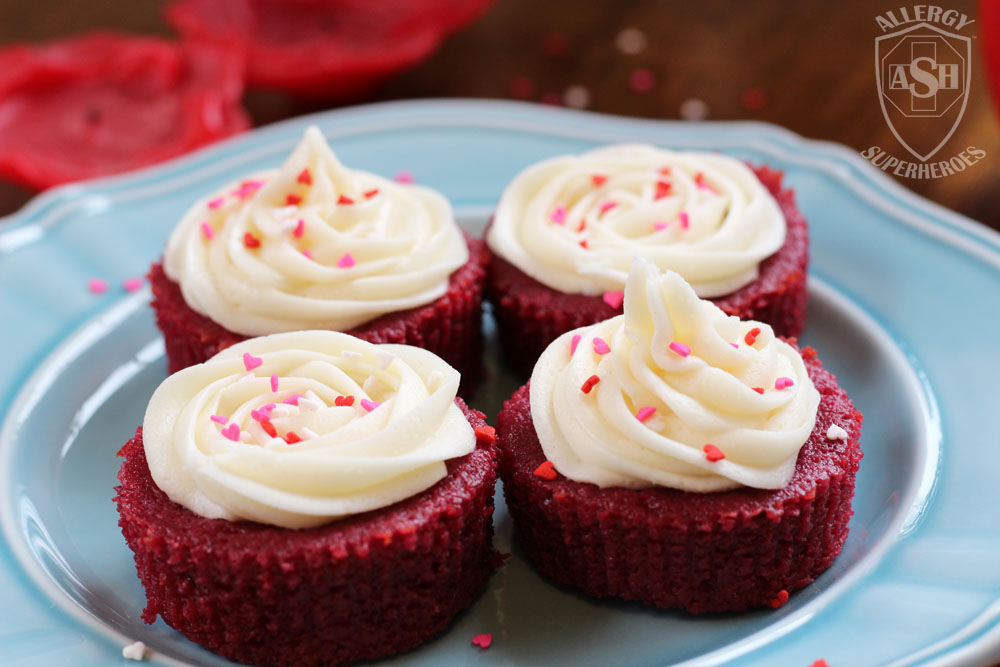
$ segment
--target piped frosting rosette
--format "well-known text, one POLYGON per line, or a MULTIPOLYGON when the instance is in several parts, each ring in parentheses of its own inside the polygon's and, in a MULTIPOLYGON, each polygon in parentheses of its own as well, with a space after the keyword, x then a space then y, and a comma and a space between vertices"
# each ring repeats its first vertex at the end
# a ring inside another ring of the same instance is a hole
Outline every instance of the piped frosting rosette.
POLYGON ((625 287, 624 314, 594 325, 566 333, 548 347, 535 366, 530 385, 531 414, 544 453, 558 471, 572 480, 610 486, 637 488, 659 485, 692 492, 709 492, 744 486, 769 489, 782 488, 793 474, 798 452, 813 430, 820 398, 796 349, 776 338, 768 325, 724 315, 713 303, 699 299, 693 290, 676 272, 660 273, 652 263, 637 256, 625 287))
POLYGON ((250 336, 306 329, 346 330, 385 314, 428 304, 446 293, 450 274, 468 261, 468 250, 448 202, 440 193, 420 186, 398 183, 370 173, 348 169, 338 161, 319 130, 312 126, 280 170, 262 173, 235 183, 196 203, 178 224, 167 245, 163 269, 180 287, 188 305, 231 331, 250 336))
POLYGON ((614 145, 573 156, 563 156, 541 162, 518 174, 503 194, 487 237, 490 248, 526 274, 549 287, 567 293, 594 295, 622 290, 634 255, 642 255, 661 269, 679 273, 702 298, 729 294, 758 278, 759 264, 783 245, 786 231, 785 219, 773 197, 743 162, 720 154, 669 151, 646 145, 614 145))
POLYGON ((302 331, 255 338, 228 348, 206 362, 171 375, 155 391, 142 424, 146 457, 153 480, 172 499, 204 518, 244 519, 298 529, 390 505, 431 487, 447 474, 445 461, 470 453, 476 444, 472 428, 454 401, 460 374, 431 352, 408 346, 371 344, 336 331, 302 331))

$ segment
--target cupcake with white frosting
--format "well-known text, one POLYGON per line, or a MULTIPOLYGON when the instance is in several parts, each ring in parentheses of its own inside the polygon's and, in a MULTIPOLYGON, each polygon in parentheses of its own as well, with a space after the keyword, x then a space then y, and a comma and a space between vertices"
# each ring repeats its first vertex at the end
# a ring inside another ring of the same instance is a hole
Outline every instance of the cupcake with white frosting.
POLYGON ((497 420, 505 496, 526 553, 544 576, 599 597, 610 596, 694 612, 738 610, 783 602, 832 564, 846 539, 855 475, 861 455, 859 441, 862 416, 808 347, 802 352, 775 336, 770 325, 729 316, 708 300, 702 300, 677 273, 662 273, 648 260, 636 258, 625 287, 623 315, 564 334, 543 351, 529 383, 512 395, 497 420))
POLYGON ((644 145, 613 145, 578 155, 557 157, 535 164, 518 174, 503 193, 485 240, 493 253, 487 281, 507 355, 519 371, 529 372, 542 349, 563 332, 620 314, 624 285, 633 257, 641 256, 685 279, 700 297, 710 299, 729 315, 768 322, 780 336, 798 336, 804 326, 807 298, 808 231, 790 190, 781 188, 781 173, 764 168, 751 168, 739 160, 719 154, 671 151, 644 145))
POLYGON ((487 253, 481 241, 470 239, 457 226, 449 202, 437 191, 346 167, 336 157, 319 130, 312 126, 281 168, 252 175, 232 183, 194 203, 174 229, 161 264, 155 264, 150 272, 157 322, 165 337, 170 372, 204 361, 226 347, 250 337, 297 330, 326 329, 347 332, 371 342, 411 344, 437 353, 463 374, 463 389, 472 387, 480 369, 481 297, 487 253))
POLYGON ((142 427, 125 447, 117 500, 125 540, 133 551, 148 602, 143 618, 150 623, 158 616, 190 639, 223 656, 242 662, 283 665, 337 664, 389 655, 413 648, 442 631, 456 613, 472 604, 493 569, 492 518, 495 459, 493 428, 456 396, 460 375, 433 353, 405 345, 374 345, 342 333, 315 330, 271 335, 236 344, 209 360, 169 376, 152 395, 142 427))

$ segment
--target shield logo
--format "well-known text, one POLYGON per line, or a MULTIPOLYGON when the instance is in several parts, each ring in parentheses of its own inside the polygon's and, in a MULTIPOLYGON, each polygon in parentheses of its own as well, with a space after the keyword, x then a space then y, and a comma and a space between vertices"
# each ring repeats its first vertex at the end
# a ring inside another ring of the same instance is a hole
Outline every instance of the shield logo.
POLYGON ((899 142, 921 162, 925 162, 937 152, 953 134, 965 112, 971 80, 971 38, 948 32, 928 23, 919 24, 875 38, 876 75, 880 104, 889 127, 899 142))

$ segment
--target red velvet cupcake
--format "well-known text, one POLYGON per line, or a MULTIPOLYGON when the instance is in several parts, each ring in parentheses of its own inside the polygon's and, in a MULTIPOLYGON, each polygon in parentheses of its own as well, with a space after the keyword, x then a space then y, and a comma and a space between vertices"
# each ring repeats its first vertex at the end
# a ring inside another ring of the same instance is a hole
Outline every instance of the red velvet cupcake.
POLYGON ((325 329, 348 332, 375 343, 391 342, 419 346, 434 352, 462 373, 462 391, 473 390, 481 369, 481 298, 488 254, 482 242, 468 238, 457 226, 446 198, 428 188, 397 183, 370 173, 347 169, 337 160, 317 128, 311 128, 280 170, 254 175, 197 202, 182 219, 171 236, 162 264, 154 265, 150 273, 158 326, 164 334, 170 372, 204 361, 223 349, 249 337, 296 330, 325 329))
POLYGON ((238 344, 209 361, 169 377, 152 397, 143 426, 125 446, 116 497, 122 530, 149 600, 143 618, 151 624, 158 615, 187 638, 224 657, 241 662, 280 665, 328 665, 387 656, 412 649, 443 631, 457 613, 469 606, 482 591, 493 568, 492 517, 496 457, 492 432, 480 414, 455 397, 459 374, 428 352, 405 346, 376 346, 336 332, 307 331, 269 336, 238 344))
POLYGON ((856 472, 862 455, 859 444, 862 416, 808 347, 803 354, 775 337, 769 325, 736 320, 697 296, 676 274, 661 275, 639 259, 626 288, 625 314, 560 337, 543 353, 530 382, 514 394, 498 417, 500 468, 506 500, 525 553, 545 577, 597 597, 613 597, 697 613, 777 606, 831 565, 847 537, 856 472))
POLYGON ((640 255, 684 277, 701 297, 710 299, 729 315, 766 322, 781 336, 798 337, 805 324, 807 300, 808 229, 790 190, 781 187, 782 174, 766 167, 750 168, 735 159, 716 154, 670 152, 648 146, 622 145, 540 162, 519 174, 505 191, 486 238, 493 255, 487 274, 487 295, 493 304, 505 355, 517 371, 527 376, 543 349, 561 333, 620 314, 624 282, 633 256, 640 255))

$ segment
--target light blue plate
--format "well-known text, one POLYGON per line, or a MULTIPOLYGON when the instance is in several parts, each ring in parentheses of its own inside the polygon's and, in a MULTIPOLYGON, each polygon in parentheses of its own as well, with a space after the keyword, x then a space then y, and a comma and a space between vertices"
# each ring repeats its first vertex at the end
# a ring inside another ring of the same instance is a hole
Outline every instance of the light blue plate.
MULTIPOLYGON (((866 416, 851 535, 834 567, 779 609, 736 615, 693 616, 592 600, 555 588, 538 577, 517 550, 476 605, 442 637, 392 664, 638 665, 687 664, 807 665, 822 657, 832 665, 978 663, 1000 657, 1000 279, 1000 236, 902 189, 846 148, 803 139, 779 128, 753 123, 672 123, 615 118, 511 103, 445 101, 387 104, 331 112, 274 125, 158 167, 127 176, 51 190, 5 222, 0 233, 0 461, 0 663, 84 666, 117 663, 124 645, 140 639, 152 648, 154 663, 225 664, 161 623, 147 626, 138 619, 145 601, 111 501, 119 461, 114 455, 141 421, 147 399, 164 374, 163 350, 143 291, 129 296, 117 286, 127 277, 142 275, 161 251, 172 225, 195 198, 245 173, 278 165, 310 122, 321 126, 346 164, 390 175, 404 168, 450 197, 464 225, 479 232, 505 184, 521 168, 543 158, 616 141, 646 141, 672 147, 714 149, 783 169, 812 228, 811 313, 804 341, 813 345, 866 416), (92 275, 109 279, 112 288, 103 296, 90 295, 85 283, 92 275), (470 646, 473 634, 493 632, 495 644, 485 652, 470 646)), ((500 372, 475 402, 492 416, 514 384, 500 372)), ((511 551, 511 521, 501 504, 496 515, 498 549, 511 551)))

